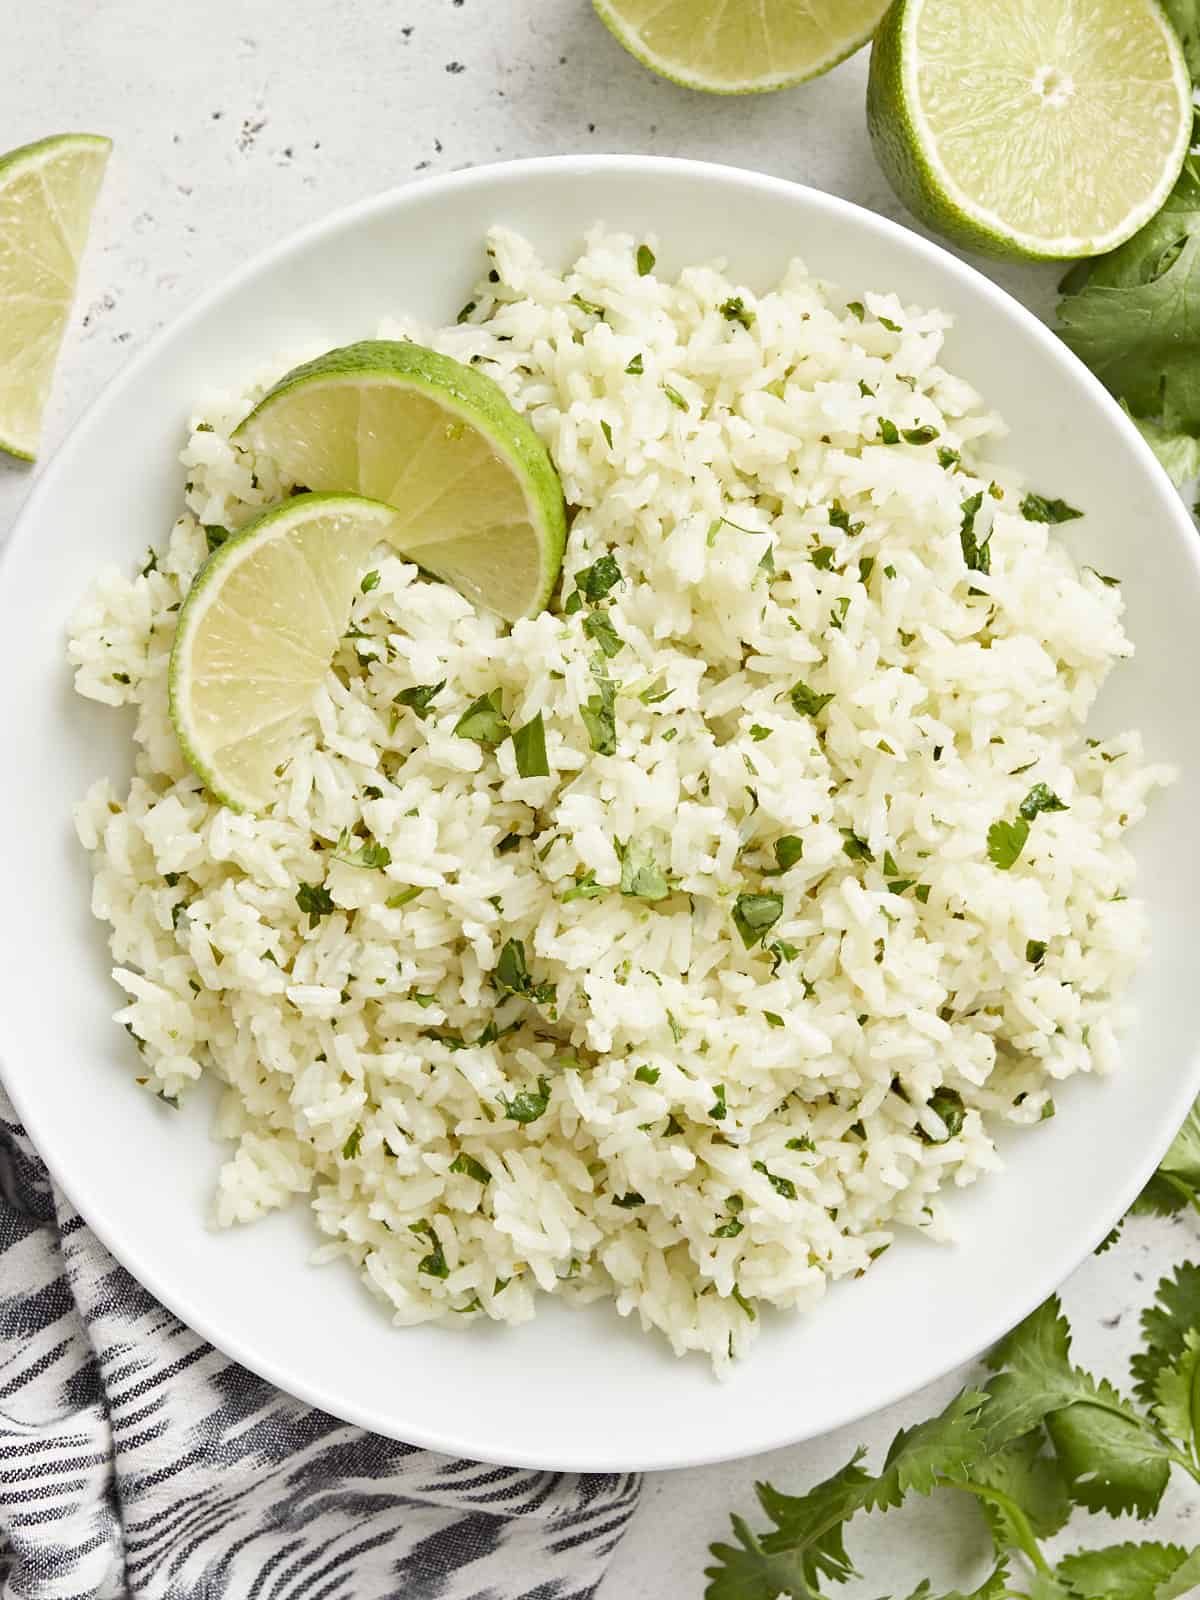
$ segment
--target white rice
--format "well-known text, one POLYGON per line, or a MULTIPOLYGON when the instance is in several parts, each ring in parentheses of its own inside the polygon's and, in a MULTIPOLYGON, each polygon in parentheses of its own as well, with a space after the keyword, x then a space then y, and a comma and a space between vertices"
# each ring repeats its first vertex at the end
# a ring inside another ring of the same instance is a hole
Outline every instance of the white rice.
POLYGON ((185 454, 188 505, 150 571, 104 575, 76 619, 69 651, 81 694, 137 709, 136 774, 126 790, 100 780, 76 810, 126 1004, 117 1014, 140 1045, 139 1082, 175 1100, 206 1070, 226 1084, 218 1130, 234 1144, 215 1197, 218 1223, 246 1222, 305 1194, 332 1254, 350 1255, 402 1325, 453 1315, 525 1321, 541 1292, 600 1297, 720 1366, 753 1340, 757 1307, 811 1307, 832 1280, 862 1274, 902 1227, 947 1238, 940 1193, 998 1168, 994 1130, 1051 1116, 1056 1081, 1116 1066, 1122 992, 1146 937, 1124 835, 1167 770, 1144 765, 1137 733, 1085 741, 1083 721, 1112 662, 1129 655, 1119 589, 1078 568, 1050 528, 1018 514, 1019 483, 981 464, 999 423, 938 360, 949 318, 868 292, 859 311, 795 263, 777 289, 758 297, 711 266, 639 276, 633 239, 596 230, 565 276, 545 268, 522 239, 499 229, 470 320, 448 329, 390 326, 492 374, 548 445, 575 513, 563 585, 610 552, 624 577, 604 603, 504 626, 400 559, 384 556, 267 816, 238 815, 214 802, 184 763, 166 711, 166 673, 177 607, 207 550, 203 524, 242 525, 289 487, 228 439, 264 384, 203 403, 185 454), (551 777, 520 779, 511 740, 492 752, 453 732, 471 701, 498 686, 513 727, 543 713, 551 777), (596 645, 582 627, 595 610, 615 628, 616 754, 595 754, 580 709, 598 694, 596 645), (1039 783, 1067 807, 1037 815, 1010 871, 989 860, 987 833, 1039 783), (746 949, 731 912, 743 892, 783 897, 764 944, 746 949), (498 994, 493 972, 508 940, 519 940, 542 1001, 498 994), (976 538, 990 534, 990 574, 964 566, 962 503, 982 491, 976 538), (669 896, 653 901, 621 892, 639 862, 669 876, 669 896), (938 430, 933 443, 879 444, 880 420, 938 430), (424 722, 394 699, 405 688, 444 681, 424 722), (296 903, 300 884, 324 885, 335 909, 313 920, 296 903), (391 853, 384 869, 337 860, 370 836, 391 853), (797 680, 832 698, 814 717, 791 705, 797 680), (799 862, 769 877, 783 835, 803 840, 799 862))

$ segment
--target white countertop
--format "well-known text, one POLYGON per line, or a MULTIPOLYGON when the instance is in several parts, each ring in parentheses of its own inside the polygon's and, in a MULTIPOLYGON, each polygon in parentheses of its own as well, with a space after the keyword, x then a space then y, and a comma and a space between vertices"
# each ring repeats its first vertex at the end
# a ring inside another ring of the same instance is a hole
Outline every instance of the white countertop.
MULTIPOLYGON (((620 50, 582 0, 242 0, 208 0, 197 6, 150 0, 46 0, 21 9, 19 26, 6 31, 0 150, 64 129, 108 133, 116 145, 94 226, 74 325, 66 342, 44 442, 46 460, 99 389, 151 334, 248 256, 335 208, 388 187, 491 160, 565 152, 648 152, 724 161, 803 181, 904 220, 875 164, 864 127, 865 54, 807 87, 770 96, 727 99, 699 96, 654 78, 620 50)), ((729 1465, 654 1476, 598 1600, 699 1600, 707 1542, 727 1536, 729 1509, 756 1520, 752 1484, 763 1476, 796 1493, 842 1463, 859 1442, 878 1450, 903 1426, 941 1406, 963 1379, 961 1373, 925 1395, 824 1441, 729 1465)), ((1120 1380, 1136 1333, 1137 1314, 1160 1277, 1200 1246, 1194 1221, 1136 1221, 1119 1247, 1084 1264, 1064 1292, 1080 1360, 1120 1380)), ((916 1508, 865 1519, 852 1541, 872 1576, 860 1593, 908 1592, 919 1578, 978 1582, 986 1549, 981 1519, 969 1499, 945 1492, 916 1508)), ((1151 1527, 1094 1518, 1093 1543, 1149 1537, 1200 1543, 1200 1502, 1175 1484, 1151 1527)), ((1044 316, 1053 308, 1056 269, 990 264, 990 274, 1044 316)), ((35 474, 0 458, 0 538, 7 537, 35 474)))

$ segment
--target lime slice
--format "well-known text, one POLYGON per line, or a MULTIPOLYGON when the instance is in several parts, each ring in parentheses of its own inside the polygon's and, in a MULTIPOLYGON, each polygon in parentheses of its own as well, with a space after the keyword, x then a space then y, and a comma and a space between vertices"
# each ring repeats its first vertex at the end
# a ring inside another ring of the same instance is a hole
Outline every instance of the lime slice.
POLYGON ((0 157, 0 450, 29 461, 35 456, 55 365, 75 291, 79 265, 95 201, 111 147, 108 138, 69 133, 30 144, 0 157))
POLYGON ((395 547, 473 599, 511 621, 545 608, 558 576, 567 532, 562 488, 543 443, 494 382, 471 367, 413 343, 372 341, 336 349, 286 375, 235 430, 234 439, 269 458, 286 479, 314 490, 352 492, 395 506, 395 547))
POLYGON ((688 87, 715 93, 732 94, 770 91, 794 85, 828 71, 868 41, 887 7, 888 0, 754 0, 753 5, 744 0, 594 0, 596 12, 621 44, 651 70, 688 87))
POLYGON ((396 515, 390 507, 354 496, 309 494, 295 497, 268 512, 217 548, 200 571, 180 611, 169 671, 169 709, 185 757, 218 798, 235 809, 265 809, 278 787, 277 769, 294 748, 296 736, 312 714, 314 697, 346 629, 356 585, 373 548, 391 539, 396 515))
POLYGON ((1163 205, 1183 166, 1192 127, 1191 85, 1180 44, 1156 0, 957 0, 897 0, 878 32, 871 58, 867 116, 878 159, 897 194, 921 221, 964 246, 996 254, 1035 259, 1091 256, 1108 251, 1136 232, 1163 205))

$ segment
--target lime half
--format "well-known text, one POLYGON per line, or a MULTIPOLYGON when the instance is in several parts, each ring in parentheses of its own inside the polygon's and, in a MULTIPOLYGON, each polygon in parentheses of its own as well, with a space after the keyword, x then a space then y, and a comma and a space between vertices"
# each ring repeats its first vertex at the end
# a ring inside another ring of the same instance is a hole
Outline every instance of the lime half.
POLYGON ((278 788, 277 769, 293 750, 297 735, 312 714, 315 692, 328 670, 346 626, 359 577, 374 547, 391 540, 396 514, 387 506, 354 496, 310 494, 294 497, 268 512, 217 548, 202 568, 181 609, 169 670, 169 710, 185 756, 216 797, 236 809, 263 810, 278 788))
POLYGON ((94 204, 112 144, 107 138, 84 134, 68 134, 46 139, 0 156, 0 450, 29 461, 35 457, 57 357, 75 292, 79 267, 94 204))
POLYGON ((885 0, 743 0, 594 0, 596 12, 622 45, 654 72, 694 89, 727 94, 771 91, 799 83, 826 72, 868 41, 887 7, 885 0))
POLYGON ((1188 148, 1192 124, 1192 90, 1181 46, 1157 0, 897 0, 880 28, 871 56, 867 120, 878 158, 896 193, 923 223, 970 249, 1026 258, 1068 258, 1103 254, 1131 236, 1160 209, 1176 181, 1188 148))
POLYGON ((270 459, 288 480, 312 490, 351 492, 389 503, 396 511, 392 536, 398 550, 509 621, 544 609, 558 577, 567 533, 562 487, 542 441, 491 378, 448 357, 409 342, 370 341, 334 350, 286 375, 235 430, 235 440, 270 459))

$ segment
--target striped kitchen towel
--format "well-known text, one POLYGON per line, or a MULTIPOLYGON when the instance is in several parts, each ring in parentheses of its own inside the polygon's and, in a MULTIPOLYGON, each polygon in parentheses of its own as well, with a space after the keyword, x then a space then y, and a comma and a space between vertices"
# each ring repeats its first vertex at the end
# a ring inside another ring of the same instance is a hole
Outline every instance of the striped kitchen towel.
POLYGON ((0 1089, 0 1590, 7 1600, 455 1600, 583 1600, 594 1595, 637 1502, 637 1477, 540 1473, 457 1460, 369 1434, 300 1403, 223 1357, 170 1314, 116 1263, 52 1184, 0 1089))

